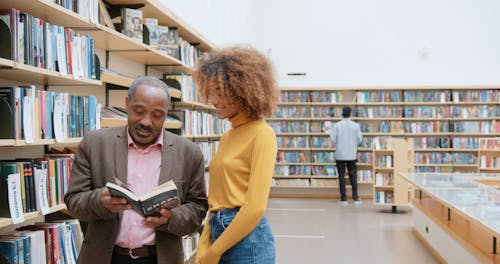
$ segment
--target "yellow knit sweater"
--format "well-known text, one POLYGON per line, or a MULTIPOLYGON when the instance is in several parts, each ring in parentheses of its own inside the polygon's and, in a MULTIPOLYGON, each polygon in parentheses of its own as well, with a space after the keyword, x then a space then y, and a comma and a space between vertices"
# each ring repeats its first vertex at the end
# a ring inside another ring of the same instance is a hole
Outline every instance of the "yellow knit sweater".
POLYGON ((230 119, 233 127, 221 137, 219 148, 209 165, 210 179, 208 197, 209 211, 215 211, 227 208, 241 207, 239 211, 230 225, 212 245, 209 223, 205 224, 199 243, 196 259, 197 263, 218 263, 221 255, 241 240, 255 228, 262 217, 266 209, 277 151, 276 136, 271 127, 262 119, 252 120, 243 112, 230 119))

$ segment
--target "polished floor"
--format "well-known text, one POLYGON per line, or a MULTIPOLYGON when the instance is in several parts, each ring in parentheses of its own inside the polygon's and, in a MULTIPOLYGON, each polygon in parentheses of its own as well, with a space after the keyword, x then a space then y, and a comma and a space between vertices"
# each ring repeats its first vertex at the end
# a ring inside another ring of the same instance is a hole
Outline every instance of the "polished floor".
POLYGON ((412 222, 411 208, 398 208, 401 213, 395 214, 390 213, 390 207, 373 206, 372 201, 365 201, 360 205, 355 205, 350 201, 347 206, 339 205, 336 200, 326 199, 307 199, 271 198, 268 204, 267 216, 276 239, 277 264, 287 264, 304 263, 311 264, 334 263, 382 263, 429 264, 438 262, 416 237, 411 230, 412 222))

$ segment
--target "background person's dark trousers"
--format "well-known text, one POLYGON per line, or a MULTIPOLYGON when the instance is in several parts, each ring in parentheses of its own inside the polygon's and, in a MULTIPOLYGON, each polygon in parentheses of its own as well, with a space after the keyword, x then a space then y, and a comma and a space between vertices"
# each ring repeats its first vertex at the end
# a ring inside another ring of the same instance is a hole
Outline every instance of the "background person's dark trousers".
POLYGON ((345 176, 345 170, 347 166, 349 177, 349 178, 352 188, 352 197, 355 201, 359 200, 357 186, 357 171, 356 160, 352 161, 341 161, 337 160, 336 162, 339 180, 339 185, 341 197, 341 201, 347 201, 346 191, 345 176))

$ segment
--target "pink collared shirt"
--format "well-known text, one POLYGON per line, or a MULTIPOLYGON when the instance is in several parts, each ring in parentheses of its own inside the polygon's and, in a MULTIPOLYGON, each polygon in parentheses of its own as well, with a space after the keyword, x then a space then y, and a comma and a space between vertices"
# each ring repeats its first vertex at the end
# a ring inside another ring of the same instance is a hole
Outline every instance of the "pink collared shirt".
MULTIPOLYGON (((135 144, 129 133, 127 133, 128 141, 128 155, 127 178, 127 186, 136 194, 140 195, 158 186, 161 164, 161 160, 163 144, 163 129, 156 142, 145 149, 141 149, 135 144)), ((155 245, 155 230, 151 228, 145 227, 142 223, 144 217, 131 209, 123 212, 121 224, 115 244, 121 247, 128 248, 137 248, 146 245, 155 245)))

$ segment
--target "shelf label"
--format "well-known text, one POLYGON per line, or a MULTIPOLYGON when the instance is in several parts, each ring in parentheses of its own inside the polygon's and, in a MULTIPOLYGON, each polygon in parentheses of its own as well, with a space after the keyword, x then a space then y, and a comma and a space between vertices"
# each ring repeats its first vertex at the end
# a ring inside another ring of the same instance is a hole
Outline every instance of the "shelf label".
POLYGON ((16 224, 24 222, 23 206, 22 205, 21 193, 20 174, 18 173, 16 174, 12 174, 8 175, 8 192, 9 208, 11 217, 13 224, 16 224))
POLYGON ((36 189, 37 199, 37 205, 40 210, 41 210, 43 215, 46 215, 50 213, 48 202, 47 183, 47 169, 35 169, 35 179, 37 179, 36 189))

